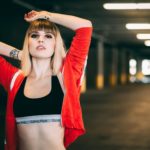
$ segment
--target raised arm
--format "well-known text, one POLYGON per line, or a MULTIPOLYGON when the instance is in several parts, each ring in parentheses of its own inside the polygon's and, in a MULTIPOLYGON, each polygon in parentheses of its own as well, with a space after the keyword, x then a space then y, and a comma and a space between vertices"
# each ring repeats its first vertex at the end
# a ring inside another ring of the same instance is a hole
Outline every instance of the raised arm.
POLYGON ((76 80, 77 85, 81 85, 82 81, 82 77, 84 73, 88 56, 89 48, 91 40, 92 30, 92 22, 86 19, 70 15, 55 13, 53 13, 45 11, 38 11, 40 12, 34 11, 32 11, 27 14, 25 14, 25 20, 29 22, 33 21, 37 19, 47 19, 50 21, 63 26, 67 28, 71 29, 75 31, 75 34, 71 43, 71 45, 67 53, 65 60, 65 65, 69 65, 73 68, 72 69, 74 75, 74 79, 76 80))
POLYGON ((47 19, 55 23, 63 26, 73 30, 77 30, 78 28, 85 27, 91 27, 92 25, 91 21, 89 21, 89 20, 74 16, 70 15, 55 13, 53 13, 45 11, 38 11, 40 12, 34 11, 32 11, 27 14, 25 14, 25 20, 29 22, 35 20, 39 18, 47 19))
POLYGON ((19 50, 14 47, 2 42, 0 42, 0 54, 5 56, 20 60, 21 60, 22 51, 19 50))

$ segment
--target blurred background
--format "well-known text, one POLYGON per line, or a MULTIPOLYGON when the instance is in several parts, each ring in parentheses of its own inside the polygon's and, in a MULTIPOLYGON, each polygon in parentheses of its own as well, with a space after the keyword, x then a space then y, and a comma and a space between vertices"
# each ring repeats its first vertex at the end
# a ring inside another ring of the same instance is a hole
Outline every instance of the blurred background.
MULTIPOLYGON (((83 110, 83 115, 87 132, 68 148, 70 150, 80 149, 87 150, 150 150, 150 76, 150 0, 69 0, 5 0, 0 6, 0 41, 7 43, 21 50, 22 48, 24 37, 28 24, 24 20, 24 14, 31 10, 47 10, 47 11, 74 15, 91 20, 93 24, 93 33, 91 43, 86 71, 82 88, 81 103, 83 110)), ((1 86, 0 89, 0 149, 3 149, 4 129, 4 124, 5 108, 7 96, 3 88, 1 86)), ((70 43, 74 34, 73 32, 63 27, 59 26, 67 48, 69 48, 70 43)), ((6 58, 9 61, 14 65, 19 66, 19 62, 6 58)))

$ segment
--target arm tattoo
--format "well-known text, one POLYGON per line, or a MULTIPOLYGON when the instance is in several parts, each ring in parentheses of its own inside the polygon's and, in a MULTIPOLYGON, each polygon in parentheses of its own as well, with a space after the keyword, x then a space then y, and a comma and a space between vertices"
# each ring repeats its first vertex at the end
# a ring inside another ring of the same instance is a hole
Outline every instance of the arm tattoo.
POLYGON ((18 59, 18 55, 20 51, 16 49, 14 49, 9 52, 11 53, 9 53, 11 58, 18 59))

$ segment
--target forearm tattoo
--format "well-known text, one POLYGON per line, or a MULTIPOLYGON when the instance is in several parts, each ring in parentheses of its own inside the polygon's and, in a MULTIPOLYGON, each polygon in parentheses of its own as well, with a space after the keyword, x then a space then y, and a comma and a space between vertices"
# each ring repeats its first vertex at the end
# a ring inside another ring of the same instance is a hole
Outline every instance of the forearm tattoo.
POLYGON ((16 59, 18 59, 18 55, 20 51, 16 49, 14 49, 10 51, 10 57, 16 59))

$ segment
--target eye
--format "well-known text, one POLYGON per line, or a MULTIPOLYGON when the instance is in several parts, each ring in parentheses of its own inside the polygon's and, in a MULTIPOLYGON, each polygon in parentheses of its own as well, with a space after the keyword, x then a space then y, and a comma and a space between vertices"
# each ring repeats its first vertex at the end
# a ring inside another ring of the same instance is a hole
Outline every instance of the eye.
POLYGON ((53 38, 53 36, 49 34, 48 35, 47 33, 46 38, 53 38))
POLYGON ((36 38, 40 35, 33 33, 35 34, 31 34, 31 38, 36 38))

